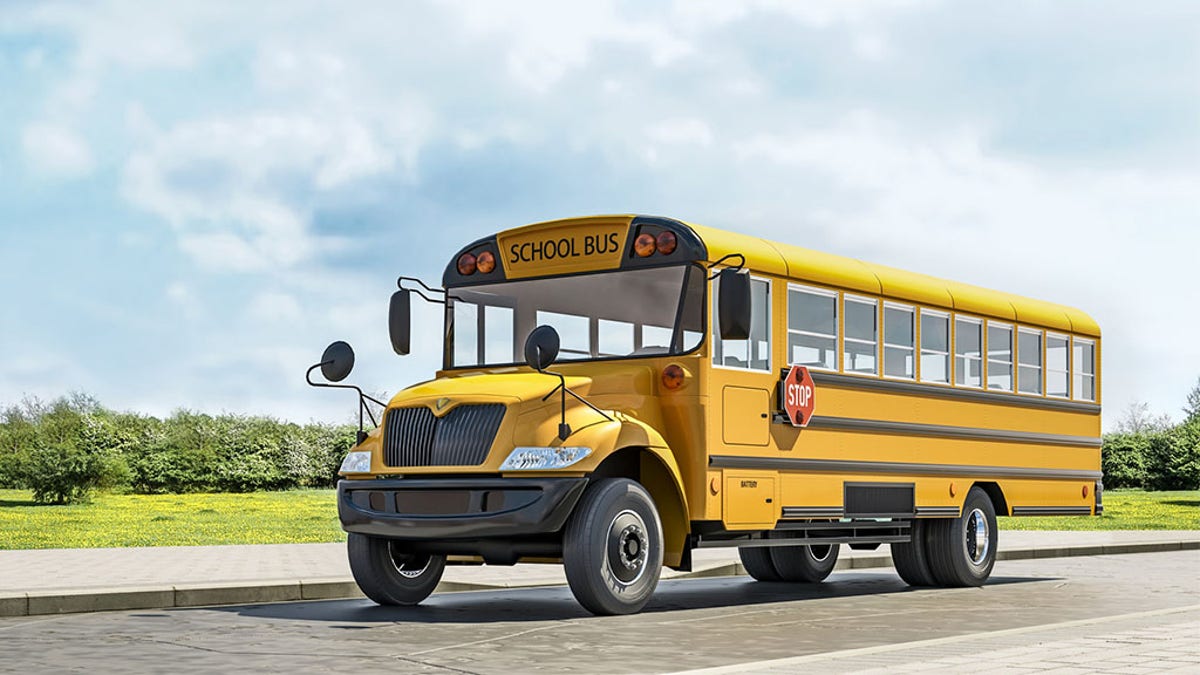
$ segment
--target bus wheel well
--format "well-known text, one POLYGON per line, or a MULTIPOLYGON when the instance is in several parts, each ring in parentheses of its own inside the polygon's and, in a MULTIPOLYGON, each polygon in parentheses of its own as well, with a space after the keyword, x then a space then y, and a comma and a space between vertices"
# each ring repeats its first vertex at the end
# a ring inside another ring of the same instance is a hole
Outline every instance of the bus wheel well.
POLYGON ((598 480, 604 478, 627 478, 641 482, 641 462, 640 457, 644 449, 633 447, 627 447, 614 452, 604 459, 591 474, 592 480, 598 480))
POLYGON ((604 478, 628 478, 641 484, 651 494, 663 526, 664 551, 664 565, 677 568, 686 564, 686 550, 689 525, 685 500, 676 483, 676 478, 666 464, 649 449, 638 447, 627 447, 610 453, 589 476, 593 480, 604 478))
POLYGON ((1002 491, 998 484, 994 482, 978 482, 974 485, 983 489, 991 501, 997 514, 1006 516, 1009 515, 1009 507, 1002 491))

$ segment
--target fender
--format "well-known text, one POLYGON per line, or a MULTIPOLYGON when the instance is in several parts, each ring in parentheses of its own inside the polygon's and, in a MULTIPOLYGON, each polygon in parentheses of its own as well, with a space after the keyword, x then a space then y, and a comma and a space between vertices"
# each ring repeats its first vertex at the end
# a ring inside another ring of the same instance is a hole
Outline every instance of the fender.
POLYGON ((654 498, 662 521, 664 540, 664 564, 673 568, 683 564, 690 519, 690 513, 678 463, 666 442, 658 431, 641 420, 619 413, 610 413, 616 421, 597 424, 581 429, 568 440, 569 444, 585 445, 594 449, 592 455, 573 468, 588 472, 594 471, 608 458, 624 450, 636 450, 640 456, 639 471, 642 483, 654 498))

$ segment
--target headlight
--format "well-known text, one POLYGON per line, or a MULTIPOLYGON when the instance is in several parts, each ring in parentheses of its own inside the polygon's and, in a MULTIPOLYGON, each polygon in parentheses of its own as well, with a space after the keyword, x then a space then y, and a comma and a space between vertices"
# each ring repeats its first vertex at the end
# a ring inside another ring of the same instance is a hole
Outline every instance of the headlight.
POLYGON ((366 473, 370 471, 371 461, 371 453, 368 451, 357 451, 348 453, 341 465, 339 473, 366 473))
POLYGON ((587 447, 517 447, 510 454, 500 467, 500 471, 525 470, 538 470, 559 469, 575 464, 591 454, 592 449, 587 447))

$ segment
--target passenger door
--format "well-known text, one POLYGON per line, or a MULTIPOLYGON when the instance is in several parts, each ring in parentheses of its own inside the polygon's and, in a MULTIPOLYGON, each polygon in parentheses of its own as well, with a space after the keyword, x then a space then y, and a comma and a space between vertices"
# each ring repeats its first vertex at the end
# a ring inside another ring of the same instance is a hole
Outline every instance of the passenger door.
POLYGON ((721 440, 725 445, 767 447, 771 441, 770 427, 772 410, 771 393, 778 377, 771 366, 771 306, 771 284, 767 278, 751 277, 752 316, 749 340, 722 340, 715 327, 719 309, 717 302, 719 281, 714 281, 713 297, 713 385, 720 393, 720 416, 721 440))

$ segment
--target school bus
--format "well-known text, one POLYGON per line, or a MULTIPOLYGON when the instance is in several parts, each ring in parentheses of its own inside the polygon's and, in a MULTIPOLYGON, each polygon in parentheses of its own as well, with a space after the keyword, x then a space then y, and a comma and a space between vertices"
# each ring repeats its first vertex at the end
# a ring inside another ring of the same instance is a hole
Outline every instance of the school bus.
MULTIPOLYGON (((388 315, 396 353, 409 353, 411 302, 422 299, 444 305, 444 365, 432 380, 409 386, 390 399, 377 428, 363 433, 341 467, 337 502, 354 577, 366 596, 381 604, 418 604, 434 590, 447 563, 509 565, 521 561, 562 563, 571 589, 582 606, 597 614, 632 613, 646 605, 664 566, 688 571, 695 548, 737 546, 747 573, 761 582, 815 583, 830 575, 842 544, 869 549, 889 543, 899 576, 913 586, 973 586, 985 583, 997 556, 997 515, 1099 515, 1103 509, 1100 463, 1100 329, 1095 321, 1076 309, 662 217, 621 215, 575 218, 517 227, 473 242, 452 256, 439 288, 402 276, 388 315)), ((329 380, 341 380, 352 367, 353 351, 336 342, 317 365, 329 380)))

